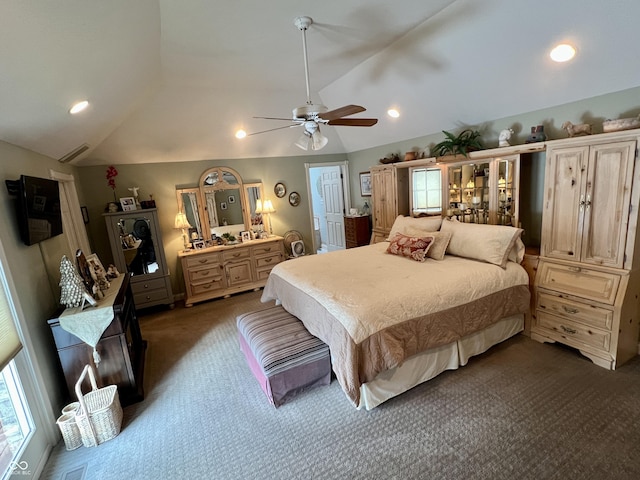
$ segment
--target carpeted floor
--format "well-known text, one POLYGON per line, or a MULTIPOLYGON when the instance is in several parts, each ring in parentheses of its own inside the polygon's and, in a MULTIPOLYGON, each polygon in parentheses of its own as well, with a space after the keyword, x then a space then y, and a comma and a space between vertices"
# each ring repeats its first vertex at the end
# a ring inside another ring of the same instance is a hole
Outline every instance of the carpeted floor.
POLYGON ((122 434, 96 448, 66 451, 61 441, 53 451, 42 479, 65 479, 68 472, 85 470, 84 479, 351 479, 640 479, 640 356, 613 372, 598 367, 572 350, 558 345, 542 345, 520 334, 472 360, 465 368, 445 373, 369 412, 354 410, 337 383, 307 392, 276 410, 270 406, 245 363, 237 343, 235 318, 239 313, 265 307, 259 300, 261 292, 252 292, 194 306, 139 316, 144 337, 149 342, 145 375, 146 399, 126 408, 122 434))

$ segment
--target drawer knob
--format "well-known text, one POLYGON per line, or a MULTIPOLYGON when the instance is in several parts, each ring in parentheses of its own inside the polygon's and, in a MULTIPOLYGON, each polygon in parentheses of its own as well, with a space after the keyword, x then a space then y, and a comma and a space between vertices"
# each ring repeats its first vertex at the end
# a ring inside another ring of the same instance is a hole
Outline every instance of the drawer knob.
POLYGON ((568 269, 571 271, 576 272, 578 273, 582 271, 581 267, 569 267, 568 269))
POLYGON ((563 310, 567 313, 571 314, 575 314, 579 312, 579 310, 578 309, 565 306, 563 306, 563 310))
POLYGON ((202 271, 201 274, 203 276, 207 276, 209 274, 209 270, 205 271, 202 271))
POLYGON ((198 263, 205 264, 209 261, 206 259, 202 259, 198 260, 200 262, 198 263))
POLYGON ((148 288, 148 284, 144 284, 144 288, 147 289, 148 288))
POLYGON ((267 263, 270 263, 272 260, 272 258, 267 258, 269 259, 265 259, 266 264, 267 263))
POLYGON ((240 255, 240 253, 236 253, 232 255, 235 257, 239 257, 240 255))
POLYGON ((562 330, 566 333, 571 334, 576 334, 577 332, 575 329, 569 328, 563 325, 561 325, 562 330))

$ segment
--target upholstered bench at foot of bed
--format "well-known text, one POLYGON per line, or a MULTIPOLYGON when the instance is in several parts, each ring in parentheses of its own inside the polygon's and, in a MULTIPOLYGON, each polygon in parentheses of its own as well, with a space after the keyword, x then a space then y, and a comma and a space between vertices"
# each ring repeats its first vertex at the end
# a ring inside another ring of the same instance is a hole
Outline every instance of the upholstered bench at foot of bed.
POLYGON ((330 355, 328 346, 308 332, 300 320, 279 306, 239 315, 237 321, 240 347, 246 358, 251 370, 271 403, 276 407, 303 391, 316 386, 329 385, 331 378, 331 368, 330 355))

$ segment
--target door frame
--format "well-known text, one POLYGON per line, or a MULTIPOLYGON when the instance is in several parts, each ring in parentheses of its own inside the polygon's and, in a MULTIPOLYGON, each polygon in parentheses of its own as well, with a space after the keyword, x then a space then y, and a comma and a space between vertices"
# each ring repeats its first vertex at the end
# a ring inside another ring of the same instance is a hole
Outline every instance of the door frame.
POLYGON ((344 201, 345 212, 348 212, 351 206, 350 184, 349 175, 348 160, 344 160, 346 161, 315 163, 305 163, 305 172, 307 187, 307 192, 309 192, 309 216, 311 236, 312 252, 316 253, 320 245, 316 245, 314 222, 314 215, 313 202, 311 192, 312 187, 310 179, 310 168, 317 168, 337 166, 340 166, 342 177, 342 190, 344 201))

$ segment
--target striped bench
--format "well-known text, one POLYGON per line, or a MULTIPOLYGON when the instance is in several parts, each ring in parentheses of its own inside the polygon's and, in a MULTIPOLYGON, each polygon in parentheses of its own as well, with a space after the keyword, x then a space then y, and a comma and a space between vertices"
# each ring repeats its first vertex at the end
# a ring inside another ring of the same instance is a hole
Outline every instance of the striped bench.
POLYGON ((330 384, 331 370, 330 354, 328 346, 308 332, 300 320, 279 306, 239 315, 237 320, 240 348, 244 354, 251 370, 272 405, 278 407, 301 392, 310 388, 330 384))

